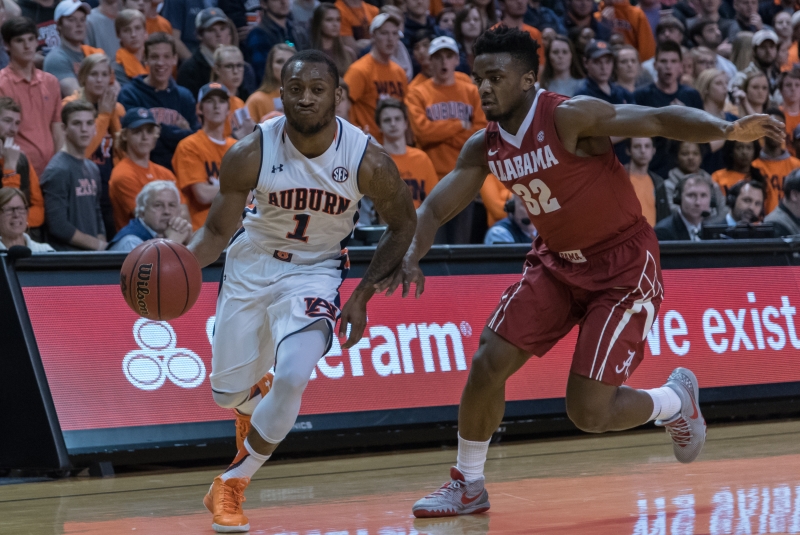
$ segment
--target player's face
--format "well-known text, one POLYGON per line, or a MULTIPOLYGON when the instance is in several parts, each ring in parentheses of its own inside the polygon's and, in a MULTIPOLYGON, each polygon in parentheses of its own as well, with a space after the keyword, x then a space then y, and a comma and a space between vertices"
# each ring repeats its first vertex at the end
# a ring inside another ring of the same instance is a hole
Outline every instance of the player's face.
POLYGON ((736 222, 742 221, 751 222, 759 220, 763 210, 763 194, 762 190, 753 187, 749 184, 745 184, 741 190, 732 211, 732 216, 736 222))
POLYGON ((473 77, 479 89, 479 93, 483 110, 488 120, 493 121, 503 121, 511 117, 515 111, 523 105, 528 91, 534 88, 536 81, 536 75, 531 71, 526 71, 523 66, 508 53, 486 54, 475 57, 473 71, 473 77))
POLYGON ((17 135, 21 121, 21 114, 11 110, 3 110, 0 114, 0 139, 4 140, 9 138, 13 138, 17 135))
POLYGON ((95 133, 95 122, 94 113, 87 111, 80 111, 71 114, 65 126, 64 125, 66 138, 73 146, 83 149, 87 148, 95 133))
POLYGON ((145 224, 158 233, 165 232, 171 219, 179 215, 180 209, 180 200, 177 194, 171 189, 166 189, 160 191, 153 196, 146 206, 143 216, 145 224))
POLYGON ((201 114, 206 124, 219 125, 225 121, 229 112, 229 99, 223 96, 217 94, 213 94, 202 101, 198 107, 200 115, 201 114))
POLYGON ((381 113, 379 128, 385 140, 391 141, 395 141, 405 137, 407 125, 405 118, 401 110, 394 108, 386 108, 381 113))
POLYGON ((281 95, 287 120, 292 128, 302 134, 311 135, 320 131, 334 119, 336 106, 341 98, 342 93, 341 88, 337 88, 325 64, 321 63, 313 63, 293 62, 287 69, 281 90, 281 95))

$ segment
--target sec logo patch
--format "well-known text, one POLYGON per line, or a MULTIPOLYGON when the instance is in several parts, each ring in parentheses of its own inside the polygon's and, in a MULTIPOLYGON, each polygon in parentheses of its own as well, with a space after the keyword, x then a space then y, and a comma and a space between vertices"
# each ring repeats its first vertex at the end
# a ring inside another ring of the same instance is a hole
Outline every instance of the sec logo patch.
POLYGON ((333 170, 332 178, 335 182, 344 183, 348 178, 348 171, 343 167, 338 167, 333 170))

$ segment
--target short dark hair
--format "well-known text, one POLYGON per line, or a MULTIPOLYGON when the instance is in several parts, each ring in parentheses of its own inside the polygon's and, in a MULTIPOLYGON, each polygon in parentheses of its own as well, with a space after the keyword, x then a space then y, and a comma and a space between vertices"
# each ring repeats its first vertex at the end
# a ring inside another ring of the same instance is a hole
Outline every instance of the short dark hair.
POLYGON ((19 104, 14 100, 10 97, 0 97, 0 113, 7 110, 12 112, 21 113, 21 108, 19 104))
POLYGON ((329 74, 333 79, 335 83, 334 87, 339 87, 339 73, 336 65, 327 55, 320 51, 316 50, 306 50, 296 54, 286 61, 281 71, 281 84, 290 65, 300 62, 305 63, 321 63, 326 65, 329 74))
POLYGON ((673 16, 668 16, 664 17, 661 17, 659 22, 656 27, 655 36, 658 37, 664 30, 671 29, 676 29, 685 35, 686 31, 685 26, 680 20, 673 16))
POLYGON ((407 123, 408 123, 408 114, 406 106, 399 100, 392 98, 386 98, 379 101, 376 108, 375 119, 376 124, 380 127, 380 117, 382 112, 387 109, 396 109, 401 111, 407 123))
POLYGON ((5 43, 10 44, 11 40, 16 37, 28 34, 32 34, 38 38, 38 30, 35 23, 29 18, 20 16, 12 18, 4 22, 0 28, 0 33, 5 43))
POLYGON ((656 61, 660 53, 666 53, 673 52, 678 54, 680 60, 683 61, 683 55, 682 50, 680 44, 676 43, 672 41, 665 41, 658 44, 656 48, 655 55, 656 61))
POLYGON ((783 90, 783 85, 786 79, 790 78, 800 80, 800 68, 794 67, 791 70, 781 73, 778 79, 777 86, 779 90, 783 90))
POLYGON ((474 57, 485 54, 493 54, 508 53, 514 59, 522 64, 526 70, 531 71, 538 76, 539 66, 539 58, 538 51, 541 45, 530 36, 528 32, 514 28, 501 25, 486 31, 477 38, 474 47, 474 57))
POLYGON ((770 108, 765 109, 764 114, 772 116, 776 116, 780 117, 785 123, 786 118, 785 114, 783 111, 776 107, 770 107, 770 108))
POLYGON ((169 44, 172 49, 173 55, 177 54, 177 47, 174 38, 169 34, 162 32, 155 32, 147 37, 144 44, 144 59, 148 59, 149 48, 159 44, 169 44))
POLYGON ((66 124, 73 113, 83 112, 91 112, 96 118, 97 112, 94 105, 84 100, 79 99, 70 102, 63 106, 61 113, 61 118, 63 123, 66 124))
POLYGON ((785 198, 788 198, 791 191, 796 191, 800 192, 800 169, 794 169, 785 177, 783 185, 783 193, 785 198))
POLYGON ((713 24, 717 24, 717 21, 707 17, 702 17, 693 24, 690 27, 688 36, 690 41, 695 42, 695 38, 698 36, 701 36, 707 26, 713 24))
POLYGON ((729 207, 733 208, 744 186, 749 184, 752 187, 761 191, 764 199, 766 201, 767 193, 765 184, 759 181, 743 179, 739 181, 728 190, 727 203, 729 207))

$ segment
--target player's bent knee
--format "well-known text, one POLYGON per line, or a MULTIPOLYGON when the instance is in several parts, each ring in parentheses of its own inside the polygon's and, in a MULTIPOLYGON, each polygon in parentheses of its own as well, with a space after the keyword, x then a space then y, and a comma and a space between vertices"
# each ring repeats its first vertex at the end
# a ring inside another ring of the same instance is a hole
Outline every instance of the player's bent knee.
POLYGON ((608 431, 611 427, 612 414, 605 406, 597 404, 590 399, 571 400, 568 396, 566 405, 568 416, 578 429, 588 433, 603 433, 608 431))
POLYGON ((306 387, 310 379, 310 375, 302 369, 293 369, 283 373, 276 374, 273 384, 273 388, 277 390, 283 390, 302 394, 306 387))
POLYGON ((222 408, 233 409, 237 407, 247 400, 250 390, 236 393, 228 393, 212 391, 212 393, 215 403, 222 408))

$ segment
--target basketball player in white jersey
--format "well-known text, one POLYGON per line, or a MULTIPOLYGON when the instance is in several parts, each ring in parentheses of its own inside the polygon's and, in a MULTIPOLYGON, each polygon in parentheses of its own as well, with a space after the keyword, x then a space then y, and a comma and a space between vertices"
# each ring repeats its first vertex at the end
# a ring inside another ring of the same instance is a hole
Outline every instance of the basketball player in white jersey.
POLYGON ((305 51, 294 56, 283 66, 281 95, 286 115, 261 123, 255 132, 232 147, 224 157, 220 173, 220 191, 213 202, 204 227, 199 230, 189 246, 203 267, 215 261, 230 240, 218 300, 212 350, 211 386, 216 404, 250 416, 250 430, 231 466, 214 481, 203 502, 213 514, 212 527, 218 532, 248 532, 250 523, 242 511, 243 493, 253 475, 291 430, 301 407, 301 397, 317 361, 330 349, 335 322, 341 314, 339 337, 350 335, 342 347, 349 348, 361 338, 366 325, 366 304, 374 292, 375 283, 390 274, 401 260, 413 237, 417 219, 410 195, 389 155, 356 127, 335 116, 335 108, 344 96, 336 66, 320 51, 305 51), (362 280, 340 312, 338 290, 347 269, 347 257, 342 247, 354 228, 361 195, 369 195, 388 227, 362 280), (236 232, 250 190, 255 190, 256 210, 246 215, 242 229, 236 232), (253 387, 274 364, 275 374, 271 389, 253 387))

